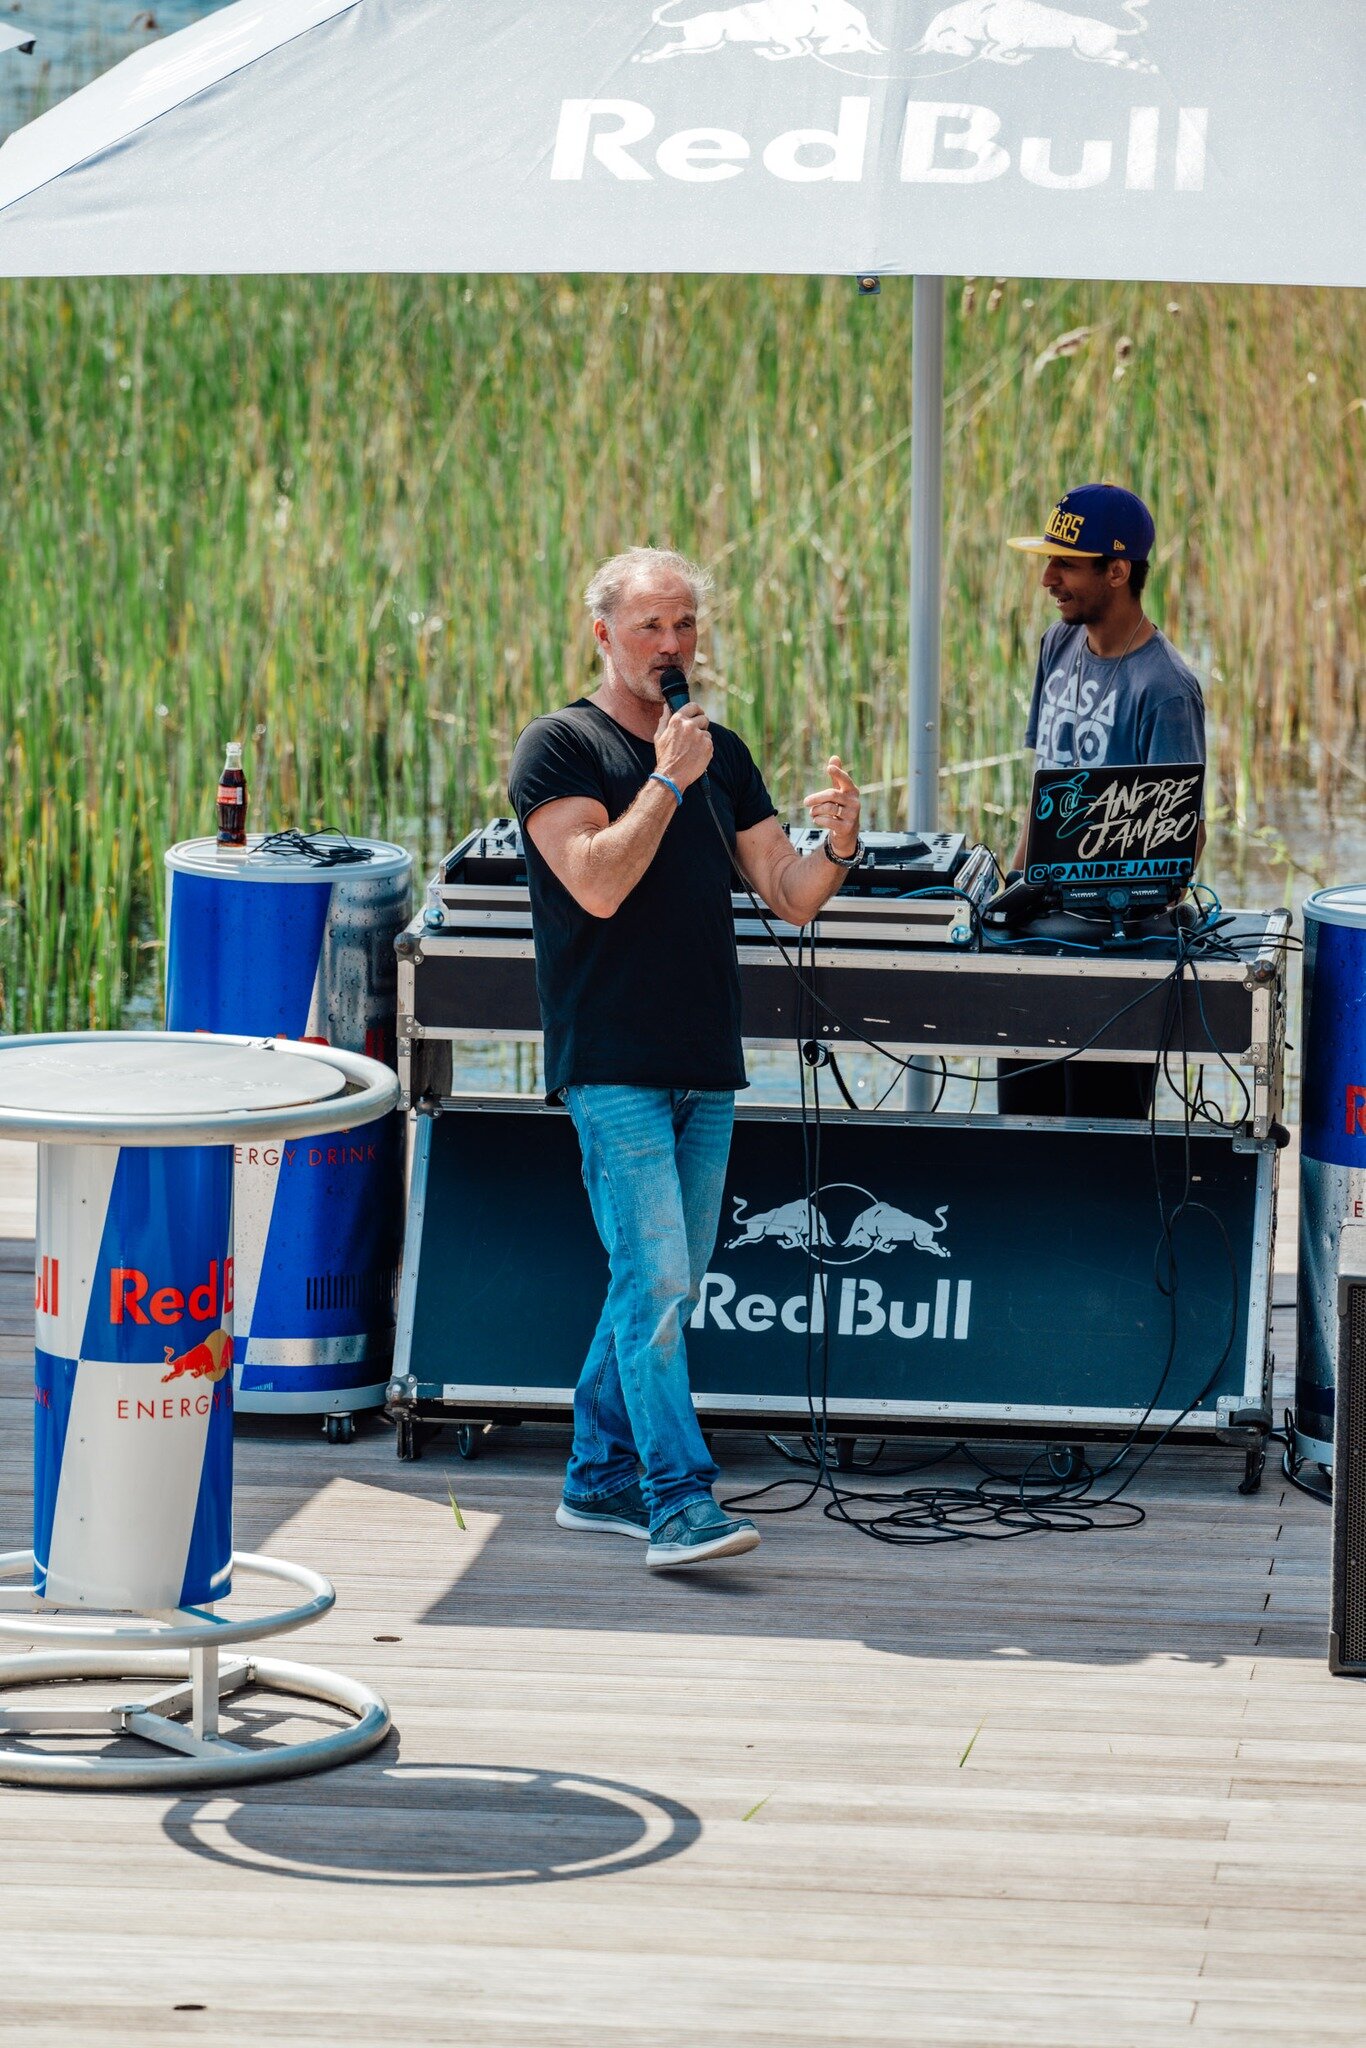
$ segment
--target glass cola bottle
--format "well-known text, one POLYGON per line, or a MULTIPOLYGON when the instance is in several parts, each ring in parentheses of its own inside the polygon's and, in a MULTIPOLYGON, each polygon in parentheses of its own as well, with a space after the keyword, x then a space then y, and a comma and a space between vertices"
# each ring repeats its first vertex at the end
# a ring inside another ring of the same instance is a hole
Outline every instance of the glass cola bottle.
POLYGON ((217 848, 221 853, 245 853, 247 844, 246 823, 248 796, 242 761, 242 742, 231 742, 227 744, 225 764, 220 774, 217 792, 217 848))

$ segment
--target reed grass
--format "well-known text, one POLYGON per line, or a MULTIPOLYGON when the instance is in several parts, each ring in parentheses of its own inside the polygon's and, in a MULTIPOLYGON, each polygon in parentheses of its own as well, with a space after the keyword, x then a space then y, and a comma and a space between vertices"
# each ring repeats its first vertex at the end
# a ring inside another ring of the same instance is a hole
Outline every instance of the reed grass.
MULTIPOLYGON (((401 839, 427 862, 473 821, 504 808, 507 754, 524 720, 589 685, 593 657, 578 595, 595 560, 633 540, 671 541, 714 564, 719 590, 701 672, 710 706, 750 740, 787 810, 832 748, 857 765, 878 823, 904 815, 910 284, 897 279, 870 301, 839 279, 375 279, 19 283, 0 286, 0 732, 5 750, 0 856, 0 972, 6 1029, 102 1025, 154 1011, 165 846, 208 829, 223 740, 244 737, 256 825, 336 823, 401 839)), ((1001 544, 1037 524, 1065 485, 1099 475, 1129 482, 1153 503, 1160 539, 1150 608, 1207 677, 1223 855, 1262 825, 1269 791, 1307 759, 1329 781, 1357 735, 1364 662, 1366 350, 1354 300, 1332 293, 975 281, 953 285, 947 341, 944 813, 1003 842, 1023 788, 1018 752, 1044 606, 1030 565, 1001 544)))

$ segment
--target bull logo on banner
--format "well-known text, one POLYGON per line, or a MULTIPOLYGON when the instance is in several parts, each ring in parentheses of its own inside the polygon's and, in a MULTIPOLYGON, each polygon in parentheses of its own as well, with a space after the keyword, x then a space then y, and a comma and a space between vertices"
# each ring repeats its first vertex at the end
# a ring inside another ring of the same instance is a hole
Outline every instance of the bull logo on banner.
POLYGON ((818 1246, 822 1266, 848 1266, 873 1253, 890 1253, 901 1246, 942 1258, 951 1257, 948 1247, 938 1241, 947 1226, 948 1205, 938 1205, 933 1223, 881 1199, 855 1184, 837 1183, 820 1190, 821 1201, 832 1200, 841 1220, 835 1229, 817 1201, 799 1198, 756 1212, 740 1197, 734 1197, 732 1223, 736 1233, 725 1241, 727 1251, 769 1241, 786 1250, 804 1250, 810 1255, 818 1246))
POLYGON ((973 1279, 924 1268, 917 1257, 893 1263, 884 1280, 839 1272, 871 1258, 901 1252, 948 1261, 952 1253, 945 1242, 950 1206, 941 1202, 928 1218, 884 1200, 857 1183, 830 1182, 816 1192, 755 1210, 743 1196, 732 1197, 731 1233, 723 1239, 726 1254, 757 1247, 806 1255, 793 1275, 798 1291, 783 1299, 780 1291, 743 1293, 745 1281, 724 1270, 710 1270, 703 1276, 689 1321, 690 1330, 755 1336, 783 1330, 807 1339, 828 1331, 835 1336, 959 1343, 969 1340, 973 1279))

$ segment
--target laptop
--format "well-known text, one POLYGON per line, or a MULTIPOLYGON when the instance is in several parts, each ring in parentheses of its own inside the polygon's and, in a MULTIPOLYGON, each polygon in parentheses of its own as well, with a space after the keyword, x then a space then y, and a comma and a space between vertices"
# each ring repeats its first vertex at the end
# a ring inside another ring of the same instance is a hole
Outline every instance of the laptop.
POLYGON ((1033 778, 1021 881, 988 905, 989 921, 1015 924, 1053 909, 1108 918, 1112 924, 1166 910, 1181 897, 1193 878, 1206 772, 1200 762, 1150 765, 1036 770, 1033 778))

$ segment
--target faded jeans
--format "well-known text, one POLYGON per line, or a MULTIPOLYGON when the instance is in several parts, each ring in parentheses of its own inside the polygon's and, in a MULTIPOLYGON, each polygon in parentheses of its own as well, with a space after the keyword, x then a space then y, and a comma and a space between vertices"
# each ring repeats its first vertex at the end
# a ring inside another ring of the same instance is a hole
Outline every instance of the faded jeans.
POLYGON ((716 1238, 734 1114, 734 1093, 595 1084, 568 1087, 565 1098, 580 1140, 585 1188, 610 1264, 609 1292, 576 1390, 574 1439, 564 1487, 567 1502, 590 1503, 610 1497, 640 1478, 653 1532, 688 1503, 709 1498, 718 1470, 706 1448, 690 1397, 683 1324, 696 1300, 716 1238))

